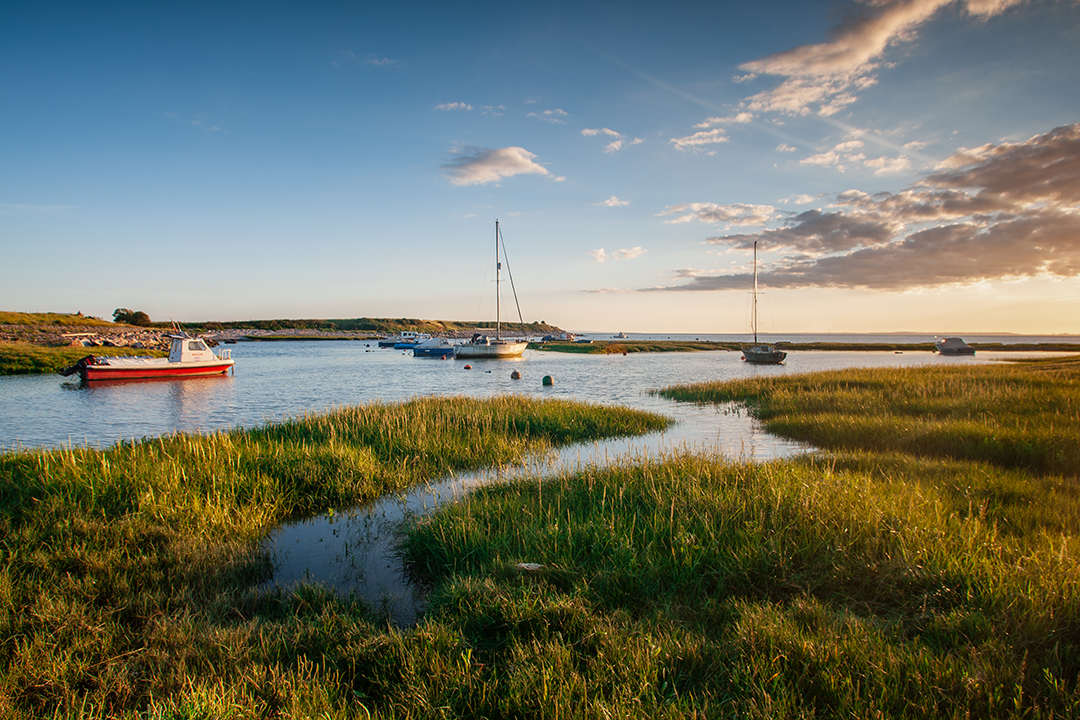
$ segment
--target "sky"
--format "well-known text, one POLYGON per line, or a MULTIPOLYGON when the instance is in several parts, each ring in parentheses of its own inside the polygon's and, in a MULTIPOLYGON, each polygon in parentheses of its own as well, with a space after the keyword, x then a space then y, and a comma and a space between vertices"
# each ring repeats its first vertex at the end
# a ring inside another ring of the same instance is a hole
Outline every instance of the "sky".
POLYGON ((109 319, 117 307, 146 311, 152 319, 177 321, 373 317, 487 321, 495 316, 495 220, 499 221, 506 254, 501 275, 503 320, 521 317, 579 331, 746 333, 749 329, 756 243, 761 330, 773 333, 1080 334, 1080 3, 1075 0, 917 0, 698 2, 146 2, 8 1, 0 6, 0 311, 79 312, 109 319))

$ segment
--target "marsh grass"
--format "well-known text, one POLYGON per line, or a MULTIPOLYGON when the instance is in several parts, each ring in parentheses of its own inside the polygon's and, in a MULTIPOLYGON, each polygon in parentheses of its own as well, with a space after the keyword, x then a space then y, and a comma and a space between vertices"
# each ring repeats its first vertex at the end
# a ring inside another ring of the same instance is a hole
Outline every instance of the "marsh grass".
POLYGON ((115 347, 111 348, 65 347, 44 346, 21 342, 0 341, 0 375, 34 374, 58 372, 70 366, 80 359, 91 354, 105 356, 144 356, 163 357, 169 353, 157 350, 115 347))
MULTIPOLYGON (((1075 528, 1080 506, 1074 495, 1016 498, 1016 505, 1043 504, 1022 534, 1002 531, 994 512, 974 499, 970 508, 959 505, 952 488, 934 489, 940 475, 958 475, 954 460, 911 461, 895 454, 862 455, 755 465, 682 455, 565 475, 544 483, 523 481, 476 491, 462 502, 418 523, 409 536, 406 555, 419 571, 439 580, 430 624, 453 627, 494 681, 530 678, 494 715, 589 716, 578 704, 634 717, 696 712, 708 717, 1068 717, 1078 708, 1080 561, 1072 531, 1062 533, 1058 512, 1075 528), (516 569, 520 562, 542 563, 535 573, 516 569)), ((1012 483, 1011 472, 983 465, 984 484, 1012 483)))
POLYGON ((99 318, 65 313, 28 313, 9 311, 0 311, 0 324, 7 325, 25 325, 29 326, 36 325, 61 326, 88 327, 101 326, 116 327, 117 324, 99 318))
POLYGON ((293 594, 258 595, 252 588, 269 574, 269 560, 256 552, 257 538, 285 518, 369 500, 420 483, 448 471, 516 461, 557 443, 660 429, 665 419, 626 409, 511 397, 486 400, 439 398, 341 408, 259 428, 206 435, 173 435, 101 450, 74 447, 0 454, 0 717, 84 716, 225 717, 363 713, 352 685, 361 682, 347 658, 365 644, 406 642, 375 619, 370 609, 310 585, 293 594))
POLYGON ((457 684, 453 694, 423 684, 461 715, 483 707, 489 716, 590 717, 861 717, 918 718, 1075 717, 1080 711, 1080 549, 1080 500, 1076 486, 1077 390, 1075 361, 1008 367, 847 371, 665 390, 664 394, 698 402, 748 402, 774 428, 831 450, 784 462, 753 464, 685 454, 624 460, 620 465, 585 469, 543 482, 525 479, 482 489, 414 525, 403 548, 411 565, 437 583, 426 628, 452 628, 486 684, 506 688, 495 705, 482 705, 480 690, 457 684), (521 570, 518 563, 540 563, 538 571, 521 570))
POLYGON ((770 432, 830 449, 870 449, 936 457, 979 460, 1006 467, 1074 477, 1080 472, 1080 361, 1074 358, 1022 364, 934 367, 856 369, 668 387, 656 394, 683 402, 747 404, 770 432))

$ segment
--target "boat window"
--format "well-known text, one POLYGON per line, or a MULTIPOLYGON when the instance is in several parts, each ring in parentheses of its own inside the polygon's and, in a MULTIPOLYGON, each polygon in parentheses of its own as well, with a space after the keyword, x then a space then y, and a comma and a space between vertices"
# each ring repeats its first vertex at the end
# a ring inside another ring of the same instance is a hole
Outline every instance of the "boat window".
POLYGON ((209 349, 202 341, 196 340, 194 341, 189 341, 188 345, 188 349, 192 351, 200 351, 209 349))

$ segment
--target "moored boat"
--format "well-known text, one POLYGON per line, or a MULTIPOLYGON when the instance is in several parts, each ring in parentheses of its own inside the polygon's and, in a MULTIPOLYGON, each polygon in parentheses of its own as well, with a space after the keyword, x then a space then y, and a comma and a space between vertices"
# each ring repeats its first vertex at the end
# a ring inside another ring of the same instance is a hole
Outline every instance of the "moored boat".
POLYGON ((754 245, 753 283, 752 300, 752 327, 754 338, 753 345, 742 347, 742 360, 752 364, 782 364, 786 358, 787 353, 771 345, 758 343, 758 332, 757 307, 758 303, 757 256, 757 241, 754 245))
POLYGON ((395 335, 378 340, 378 347, 383 348, 394 348, 400 343, 415 343, 419 333, 414 331, 403 331, 395 335))
POLYGON ((455 347, 455 357, 463 359, 487 359, 517 357, 522 355, 528 344, 527 340, 516 340, 503 339, 501 333, 501 303, 499 289, 501 265, 499 247, 501 238, 499 223, 496 219, 495 227, 496 291, 496 337, 492 338, 486 334, 476 332, 471 339, 455 347))
POLYGON ((458 345, 455 349, 455 357, 466 359, 501 358, 521 356, 528 345, 528 341, 522 340, 510 340, 499 338, 492 338, 486 334, 475 333, 471 339, 464 343, 458 345))
POLYGON ((216 355, 204 340, 185 335, 169 335, 172 342, 168 358, 87 356, 59 373, 65 377, 78 373, 84 381, 123 379, 200 377, 227 374, 234 366, 234 361, 231 357, 231 350, 225 349, 216 355))
POLYGON ((454 347, 446 338, 438 337, 434 337, 423 341, 413 347, 413 353, 414 357, 448 357, 454 355, 454 347))
POLYGON ((427 334, 410 333, 411 337, 406 337, 392 346, 396 349, 412 349, 424 342, 431 339, 431 335, 427 334))
POLYGON ((943 355, 974 355, 976 350, 958 337, 935 338, 935 346, 938 352, 943 355))

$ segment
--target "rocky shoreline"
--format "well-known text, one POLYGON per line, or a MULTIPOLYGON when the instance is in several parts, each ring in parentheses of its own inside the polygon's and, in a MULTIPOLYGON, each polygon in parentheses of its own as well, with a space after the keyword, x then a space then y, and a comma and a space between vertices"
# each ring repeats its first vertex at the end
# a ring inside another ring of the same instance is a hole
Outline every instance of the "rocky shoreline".
MULTIPOLYGON (((0 341, 29 343, 35 345, 55 347, 127 347, 141 349, 169 350, 169 336, 173 330, 156 328, 85 326, 0 325, 0 341)), ((199 336, 216 343, 252 340, 289 338, 331 340, 374 340, 385 336, 367 331, 331 331, 303 328, 270 330, 258 329, 221 329, 199 334, 199 336)), ((471 337, 474 331, 470 329, 466 331, 440 333, 441 336, 457 339, 471 337)))

